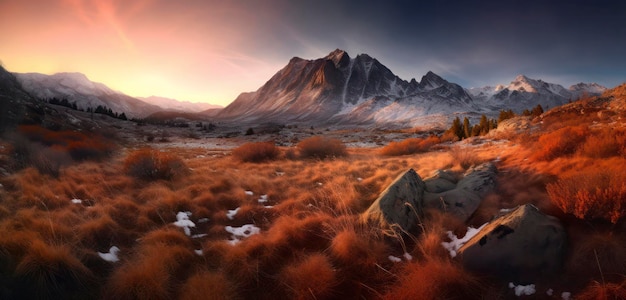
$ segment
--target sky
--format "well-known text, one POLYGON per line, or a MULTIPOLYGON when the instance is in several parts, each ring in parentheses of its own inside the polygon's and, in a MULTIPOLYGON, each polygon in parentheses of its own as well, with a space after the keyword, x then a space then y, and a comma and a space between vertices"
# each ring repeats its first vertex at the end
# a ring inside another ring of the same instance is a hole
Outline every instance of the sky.
POLYGON ((309 59, 321 58, 337 48, 347 51, 351 57, 364 52, 377 59, 402 79, 420 78, 430 70, 448 80, 467 88, 509 83, 518 74, 567 86, 580 82, 596 82, 611 88, 626 81, 626 1, 553 1, 485 0, 481 1, 435 0, 428 1, 284 0, 0 0, 0 62, 8 71, 52 74, 58 72, 81 72, 90 79, 132 96, 144 97, 154 95, 188 101, 227 105, 241 93, 257 90, 294 56, 309 59))

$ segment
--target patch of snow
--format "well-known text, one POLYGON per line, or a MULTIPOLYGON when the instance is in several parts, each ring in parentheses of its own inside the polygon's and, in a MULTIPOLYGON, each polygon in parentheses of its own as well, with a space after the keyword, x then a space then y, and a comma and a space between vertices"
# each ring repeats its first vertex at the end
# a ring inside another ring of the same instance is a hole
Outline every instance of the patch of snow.
POLYGON ((552 296, 554 291, 553 292, 553 288, 552 290, 551 288, 547 290, 546 293, 548 296, 552 296))
POLYGON ((76 204, 81 204, 82 202, 82 200, 80 199, 75 199, 77 198, 73 199, 72 198, 71 203, 76 204))
POLYGON ((98 255, 104 260, 108 262, 118 262, 119 260, 118 254, 120 250, 118 247, 114 246, 112 246, 109 250, 109 252, 107 253, 98 252, 98 255))
POLYGON ((275 172, 277 176, 284 176, 285 174, 285 172, 275 172))
POLYGON ((263 207, 267 209, 271 209, 275 206, 267 205, 263 207))
POLYGON ((535 294, 536 291, 535 284, 523 285, 515 285, 514 283, 510 282, 509 284, 509 288, 514 289, 515 295, 519 297, 519 296, 526 295, 531 295, 535 294))
POLYGON ((571 299, 571 293, 569 292, 564 292, 561 294, 561 298, 564 300, 568 300, 571 299))
POLYGON ((261 233, 260 232, 260 228, 252 224, 247 224, 240 227, 236 227, 228 226, 225 227, 225 231, 226 231, 232 234, 231 239, 229 242, 231 245, 235 245, 240 242, 242 238, 247 238, 253 235, 261 233))
POLYGON ((402 260, 401 258, 390 255, 389 254, 388 259, 391 261, 397 263, 401 262, 402 260))
POLYGON ((404 256, 404 258, 408 261, 410 261, 414 258, 407 252, 405 252, 403 256, 404 256))
POLYGON ((360 177, 356 179, 358 180, 357 181, 361 182, 361 181, 364 179, 360 177))
POLYGON ((209 222, 209 218, 201 218, 196 222, 200 223, 204 223, 209 222))
POLYGON ((188 212, 178 212, 176 217, 177 221, 173 223, 175 226, 183 228, 184 231, 187 236, 190 236, 191 234, 190 228, 196 226, 189 218, 191 214, 191 212, 186 211, 188 212))
POLYGON ((451 231, 447 231, 448 238, 450 239, 450 242, 441 242, 442 246, 450 252, 451 257, 456 257, 458 250, 468 241, 479 232, 482 228, 489 223, 485 223, 478 228, 469 227, 464 237, 459 238, 451 231))
POLYGON ((319 186, 322 186, 324 184, 320 182, 315 183, 319 186))
POLYGON ((199 250, 194 250, 194 251, 198 256, 202 256, 203 254, 203 250, 201 249, 197 249, 199 250))
POLYGON ((261 195, 259 199, 258 200, 259 203, 264 203, 268 202, 268 195, 264 194, 266 195, 261 195))
POLYGON ((202 238, 208 235, 209 234, 194 234, 196 235, 192 235, 191 238, 202 238))
POLYGON ((245 191, 245 194, 249 196, 253 196, 255 194, 251 191, 245 191))
POLYGON ((240 207, 237 208, 233 210, 228 210, 228 212, 226 213, 226 217, 227 216, 229 220, 233 220, 235 216, 238 212, 240 209, 240 207))

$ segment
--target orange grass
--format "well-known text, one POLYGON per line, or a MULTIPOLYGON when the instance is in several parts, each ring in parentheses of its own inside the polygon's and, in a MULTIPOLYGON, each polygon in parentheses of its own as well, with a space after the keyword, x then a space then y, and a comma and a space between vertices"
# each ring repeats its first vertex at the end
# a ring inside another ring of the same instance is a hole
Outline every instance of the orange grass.
POLYGON ((429 151, 431 147, 442 142, 440 138, 436 136, 431 136, 425 139, 419 138, 409 138, 402 141, 396 142, 391 142, 386 146, 380 149, 380 154, 386 156, 397 156, 406 155, 429 151))

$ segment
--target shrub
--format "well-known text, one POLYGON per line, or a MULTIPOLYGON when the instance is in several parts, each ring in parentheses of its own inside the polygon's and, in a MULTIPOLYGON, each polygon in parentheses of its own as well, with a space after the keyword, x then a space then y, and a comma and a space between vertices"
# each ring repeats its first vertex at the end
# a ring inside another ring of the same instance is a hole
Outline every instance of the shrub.
POLYGON ((183 161, 175 155, 147 148, 135 151, 128 155, 124 163, 124 167, 127 174, 136 178, 146 180, 154 180, 163 179, 168 180, 188 173, 189 170, 183 161))
POLYGON ((579 151, 581 155, 593 158, 607 158, 607 157, 623 155, 622 149, 626 149, 626 131, 619 131, 612 128, 604 128, 604 129, 592 132, 592 133, 581 146, 579 151))
POLYGON ((409 138, 399 142, 391 142, 380 150, 380 155, 391 156, 395 156, 406 155, 429 151, 431 147, 441 142, 440 137, 432 136, 425 139, 415 138, 409 138))
POLYGON ((570 213, 581 219, 603 219, 616 223, 626 215, 626 175, 622 170, 611 173, 604 171, 600 171, 575 175, 547 185, 547 191, 552 201, 562 210, 566 213, 570 213))
POLYGON ((533 158, 540 160, 551 160, 563 156, 573 154, 584 141, 586 136, 589 134, 589 130, 584 126, 578 126, 576 127, 565 127, 539 137, 537 151, 533 154, 533 158))
POLYGON ((234 158, 243 162, 255 162, 255 163, 273 160, 277 158, 280 154, 280 150, 271 142, 256 142, 254 143, 246 143, 233 150, 232 154, 234 158))
POLYGON ((315 136, 303 140, 297 144, 297 148, 299 149, 300 157, 305 158, 311 158, 322 159, 347 156, 348 155, 346 147, 340 140, 319 136, 315 136))
POLYGON ((181 289, 180 299, 185 300, 204 299, 209 300, 232 299, 237 299, 238 297, 236 293, 237 290, 235 285, 223 274, 204 271, 202 271, 191 276, 184 284, 181 289))

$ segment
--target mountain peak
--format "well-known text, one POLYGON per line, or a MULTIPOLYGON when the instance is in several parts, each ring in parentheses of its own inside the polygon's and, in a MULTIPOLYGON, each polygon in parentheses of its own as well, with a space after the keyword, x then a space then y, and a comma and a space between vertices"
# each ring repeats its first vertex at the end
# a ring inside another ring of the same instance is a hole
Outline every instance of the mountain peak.
POLYGON ((516 82, 526 82, 530 81, 530 78, 524 75, 520 74, 521 75, 517 75, 513 81, 516 82))
POLYGON ((325 59, 332 60, 335 65, 338 68, 349 64, 350 58, 347 52, 343 50, 337 48, 326 56, 325 59))
POLYGON ((428 71, 422 78, 420 82, 420 84, 421 88, 429 90, 437 88, 445 84, 447 81, 443 79, 443 78, 431 71, 428 71))

